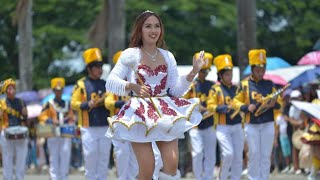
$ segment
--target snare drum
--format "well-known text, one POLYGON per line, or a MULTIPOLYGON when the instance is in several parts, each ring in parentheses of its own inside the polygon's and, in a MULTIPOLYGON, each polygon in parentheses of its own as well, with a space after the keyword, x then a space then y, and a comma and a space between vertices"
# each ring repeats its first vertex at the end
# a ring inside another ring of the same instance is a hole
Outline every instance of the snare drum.
POLYGON ((54 125, 50 124, 40 124, 36 126, 36 131, 37 137, 44 137, 42 138, 54 137, 55 135, 55 129, 54 125))
POLYGON ((7 139, 14 140, 23 139, 27 138, 29 133, 28 132, 28 128, 23 126, 12 126, 14 127, 10 127, 6 129, 5 130, 5 136, 7 139))
POLYGON ((71 138, 75 137, 76 133, 76 128, 75 126, 67 125, 63 125, 61 126, 60 127, 60 136, 63 137, 67 138, 71 138))

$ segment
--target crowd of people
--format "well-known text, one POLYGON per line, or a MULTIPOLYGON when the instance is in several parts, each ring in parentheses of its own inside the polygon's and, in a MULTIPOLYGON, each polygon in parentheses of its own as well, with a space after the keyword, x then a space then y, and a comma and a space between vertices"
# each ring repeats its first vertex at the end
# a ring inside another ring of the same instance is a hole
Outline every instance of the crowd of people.
POLYGON ((319 95, 315 94, 320 84, 309 85, 301 89, 289 90, 288 86, 280 87, 263 78, 266 70, 266 51, 262 49, 252 49, 247 53, 252 74, 238 85, 232 84, 233 70, 233 62, 230 54, 222 54, 214 57, 211 53, 200 51, 193 55, 192 70, 184 75, 178 74, 175 56, 166 48, 162 21, 155 12, 145 11, 137 17, 128 49, 116 53, 113 58, 114 67, 106 80, 101 79, 103 59, 100 49, 90 48, 84 51, 83 56, 86 66, 87 75, 76 82, 69 102, 62 99, 62 93, 66 81, 62 76, 51 79, 51 88, 56 96, 44 105, 36 123, 32 123, 27 120, 27 111, 25 103, 20 99, 15 97, 16 85, 13 79, 4 80, 1 84, 1 93, 7 95, 0 102, 2 163, 4 180, 11 180, 14 176, 19 180, 24 179, 25 168, 32 163, 36 165, 49 164, 49 175, 52 180, 67 180, 71 166, 81 167, 83 163, 85 177, 89 180, 106 180, 111 160, 115 163, 117 179, 124 180, 136 179, 143 180, 157 179, 164 180, 178 180, 191 169, 196 180, 214 179, 214 171, 219 168, 218 179, 230 179, 235 180, 240 179, 246 170, 249 180, 268 180, 271 172, 275 169, 282 173, 309 174, 308 178, 315 179, 320 167, 318 152, 320 139, 319 120, 292 104, 295 100, 307 102, 319 103, 319 95), (218 78, 216 82, 205 80, 212 65, 216 66, 218 78), (47 163, 38 161, 47 154, 47 163), (191 163, 186 162, 189 152, 191 163))

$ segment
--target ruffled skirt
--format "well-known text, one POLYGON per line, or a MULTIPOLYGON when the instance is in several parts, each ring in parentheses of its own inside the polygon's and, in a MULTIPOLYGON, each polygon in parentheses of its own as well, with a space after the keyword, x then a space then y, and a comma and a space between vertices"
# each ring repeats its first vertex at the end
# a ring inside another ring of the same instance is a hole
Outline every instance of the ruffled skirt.
POLYGON ((144 98, 132 97, 120 110, 115 116, 108 118, 109 126, 106 135, 108 137, 117 140, 122 140, 134 142, 171 141, 177 138, 184 137, 184 133, 193 127, 198 125, 202 119, 202 115, 199 111, 199 99, 197 98, 188 99, 164 96, 166 97, 152 97, 152 101, 148 98, 144 98))

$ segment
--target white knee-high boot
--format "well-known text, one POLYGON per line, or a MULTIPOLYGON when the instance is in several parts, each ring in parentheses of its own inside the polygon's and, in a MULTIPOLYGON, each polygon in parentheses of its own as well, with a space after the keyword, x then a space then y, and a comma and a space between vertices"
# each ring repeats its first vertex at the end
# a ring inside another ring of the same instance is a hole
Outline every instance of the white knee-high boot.
POLYGON ((176 176, 175 174, 174 176, 166 174, 161 171, 160 170, 159 176, 159 180, 179 180, 181 177, 180 171, 178 169, 176 172, 176 176))

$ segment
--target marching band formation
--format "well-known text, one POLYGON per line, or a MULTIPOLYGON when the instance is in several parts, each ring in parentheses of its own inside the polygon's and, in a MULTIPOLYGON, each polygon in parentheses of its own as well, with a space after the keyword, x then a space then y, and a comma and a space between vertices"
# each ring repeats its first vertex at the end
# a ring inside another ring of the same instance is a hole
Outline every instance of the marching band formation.
MULTIPOLYGON (((194 55, 193 70, 186 76, 178 76, 176 69, 176 63, 172 53, 159 47, 153 56, 148 50, 152 38, 144 37, 140 48, 134 47, 116 53, 113 58, 115 67, 106 81, 101 79, 103 60, 99 48, 91 48, 84 51, 83 56, 86 66, 87 76, 78 80, 74 87, 70 103, 62 99, 62 91, 65 86, 65 79, 61 77, 51 79, 51 88, 56 96, 44 105, 36 127, 36 135, 47 139, 49 154, 49 174, 51 180, 67 180, 69 175, 71 152, 71 139, 77 136, 81 137, 86 180, 107 180, 111 148, 113 144, 113 154, 118 180, 128 180, 145 177, 172 180, 181 178, 176 162, 179 153, 176 139, 183 138, 187 131, 190 138, 193 174, 197 180, 213 180, 217 156, 221 158, 218 179, 223 180, 229 179, 238 180, 242 177, 244 155, 248 155, 248 179, 253 180, 269 180, 272 153, 279 125, 275 123, 279 116, 284 117, 285 102, 281 98, 286 86, 279 89, 270 81, 263 79, 266 69, 266 51, 262 49, 252 49, 247 53, 252 74, 238 85, 232 84, 233 70, 232 58, 228 53, 215 56, 207 52, 199 52, 194 55), (217 69, 218 81, 212 82, 205 79, 213 64, 217 69), (154 62, 158 60, 166 65, 158 64, 152 67, 142 63, 146 61, 154 62), (137 61, 135 68, 127 60, 137 61), (133 86, 134 81, 140 86, 133 86), (245 144, 249 147, 245 151, 245 144), (220 153, 216 153, 219 146, 220 153)), ((26 105, 21 99, 15 97, 17 85, 13 79, 6 79, 1 84, 1 93, 5 94, 5 98, 0 100, 0 118, 3 176, 5 180, 11 180, 14 176, 18 180, 24 179, 26 159, 28 150, 28 139, 29 135, 26 105)), ((302 113, 296 117, 304 117, 303 122, 310 122, 310 129, 302 137, 304 143, 311 144, 313 154, 311 171, 309 178, 315 177, 320 167, 319 147, 320 137, 320 122, 302 113)), ((151 25, 162 26, 160 19, 152 12, 148 11, 138 17, 143 19, 151 25)), ((148 26, 142 27, 142 31, 148 31, 148 26)), ((314 100, 314 104, 319 102, 319 98, 314 100)))

